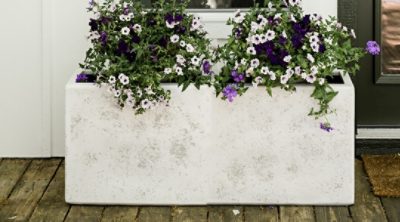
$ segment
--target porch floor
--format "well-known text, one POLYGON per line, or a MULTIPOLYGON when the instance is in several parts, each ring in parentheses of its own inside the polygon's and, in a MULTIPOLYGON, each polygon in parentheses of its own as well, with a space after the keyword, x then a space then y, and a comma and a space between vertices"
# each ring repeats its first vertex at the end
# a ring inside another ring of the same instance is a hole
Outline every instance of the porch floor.
POLYGON ((360 160, 356 159, 356 204, 349 207, 321 207, 287 206, 217 206, 195 207, 127 207, 105 206, 85 206, 69 205, 64 202, 64 160, 59 158, 51 159, 0 159, 0 221, 43 221, 47 222, 70 221, 145 221, 152 222, 175 221, 211 222, 218 221, 222 222, 239 221, 255 222, 260 221, 358 221, 396 222, 400 220, 400 198, 381 198, 374 196, 360 160))

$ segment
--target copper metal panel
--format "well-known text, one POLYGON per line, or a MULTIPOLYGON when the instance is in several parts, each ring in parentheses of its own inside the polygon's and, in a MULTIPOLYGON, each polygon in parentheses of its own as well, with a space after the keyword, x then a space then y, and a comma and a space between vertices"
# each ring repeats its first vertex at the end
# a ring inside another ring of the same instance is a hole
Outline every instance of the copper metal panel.
POLYGON ((400 0, 382 0, 381 9, 382 14, 381 25, 382 34, 381 38, 382 48, 382 72, 385 74, 400 74, 400 0))

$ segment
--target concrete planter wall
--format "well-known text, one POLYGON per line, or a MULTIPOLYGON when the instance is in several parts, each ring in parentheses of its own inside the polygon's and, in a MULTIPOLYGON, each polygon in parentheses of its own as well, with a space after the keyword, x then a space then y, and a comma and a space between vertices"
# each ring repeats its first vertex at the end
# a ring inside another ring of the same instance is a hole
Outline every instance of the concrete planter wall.
POLYGON ((231 104, 216 98, 212 89, 207 87, 198 90, 193 87, 182 93, 173 83, 164 86, 172 91, 171 107, 159 107, 136 117, 131 110, 120 110, 104 87, 100 88, 91 84, 69 82, 66 88, 66 199, 68 203, 81 204, 185 205, 224 204, 280 204, 345 205, 354 203, 354 89, 349 77, 344 77, 345 84, 337 84, 333 86, 339 93, 332 105, 338 113, 329 117, 335 131, 328 133, 319 129, 319 122, 308 116, 309 108, 316 104, 311 96, 312 86, 299 85, 297 92, 292 94, 278 89, 273 90, 273 98, 269 97, 263 88, 252 88, 242 97, 238 98, 231 104))

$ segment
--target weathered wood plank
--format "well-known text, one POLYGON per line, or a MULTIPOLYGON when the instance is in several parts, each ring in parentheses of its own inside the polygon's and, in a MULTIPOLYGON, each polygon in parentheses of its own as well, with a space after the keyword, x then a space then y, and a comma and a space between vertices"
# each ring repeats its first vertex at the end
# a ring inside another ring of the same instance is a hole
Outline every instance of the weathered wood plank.
POLYGON ((102 222, 132 222, 136 221, 136 217, 138 213, 138 207, 131 207, 113 206, 109 206, 111 207, 106 207, 103 213, 102 222))
POLYGON ((104 207, 96 206, 82 206, 74 205, 73 207, 72 205, 65 220, 67 222, 75 222, 79 221, 92 222, 97 222, 101 221, 102 214, 104 209, 104 207))
POLYGON ((376 221, 383 222, 387 221, 383 208, 380 201, 378 197, 377 197, 371 192, 371 188, 367 177, 364 171, 361 160, 356 160, 356 172, 355 183, 356 187, 355 200, 355 205, 351 206, 350 209, 353 220, 357 222, 360 221, 376 221))
POLYGON ((31 160, 6 159, 3 159, 0 163, 0 204, 7 199, 15 185, 22 176, 29 164, 30 164, 31 160))
POLYGON ((30 221, 35 222, 43 221, 43 222, 47 221, 58 222, 58 221, 62 222, 68 212, 70 206, 65 203, 64 192, 64 180, 65 176, 64 175, 65 167, 63 162, 60 167, 59 167, 55 176, 48 187, 45 193, 39 202, 34 211, 31 217, 30 221))
POLYGON ((347 207, 315 207, 316 221, 319 222, 328 222, 326 221, 333 222, 349 222, 353 221, 350 215, 349 210, 347 207))
POLYGON ((27 221, 30 217, 36 205, 41 198, 49 183, 51 179, 55 173, 60 163, 61 159, 53 159, 51 160, 33 160, 24 174, 20 180, 19 180, 7 201, 7 203, 0 208, 0 221, 7 220, 11 218, 16 221, 27 221))
POLYGON ((141 207, 139 210, 139 214, 137 220, 139 222, 156 222, 154 221, 161 222, 169 222, 171 218, 171 208, 169 207, 141 207))
POLYGON ((388 219, 391 222, 399 222, 400 220, 400 198, 382 198, 382 203, 388 219))
POLYGON ((172 217, 173 215, 172 221, 175 222, 207 222, 207 215, 208 211, 207 207, 174 207, 172 210, 172 217))
POLYGON ((280 208, 280 218, 282 222, 311 222, 315 221, 315 216, 313 207, 293 206, 283 206, 281 207, 280 208))
POLYGON ((252 206, 250 207, 246 207, 244 208, 244 212, 245 216, 244 217, 246 222, 263 222, 267 221, 271 222, 275 222, 279 221, 279 218, 278 207, 273 206, 267 207, 269 206, 252 206))
POLYGON ((211 206, 213 207, 209 207, 209 216, 208 221, 211 222, 240 222, 244 221, 243 207, 236 206, 211 206))

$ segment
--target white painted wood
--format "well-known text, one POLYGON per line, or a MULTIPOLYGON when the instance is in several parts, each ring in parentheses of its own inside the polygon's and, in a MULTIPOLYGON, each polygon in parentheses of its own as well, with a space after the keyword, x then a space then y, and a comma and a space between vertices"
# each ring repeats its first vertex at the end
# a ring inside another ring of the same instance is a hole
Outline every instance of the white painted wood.
POLYGON ((14 0, 12 1, 2 1, 1 5, 0 22, 1 31, 0 40, 0 73, 2 85, 0 89, 0 157, 45 157, 50 156, 50 148, 49 144, 50 138, 48 106, 50 106, 48 98, 49 94, 49 86, 46 81, 47 76, 43 71, 43 54, 42 47, 43 43, 42 26, 42 0, 36 0, 25 1, 21 0, 14 0))
POLYGON ((359 128, 357 131, 356 139, 400 139, 400 129, 396 128, 359 128))
POLYGON ((332 133, 327 133, 319 128, 319 121, 307 115, 311 107, 317 104, 310 96, 314 86, 306 85, 299 85, 296 92, 292 94, 279 89, 273 89, 273 97, 268 97, 264 88, 250 88, 244 96, 236 99, 232 104, 216 98, 212 89, 203 86, 200 91, 192 87, 182 93, 176 84, 165 84, 164 87, 172 91, 172 98, 169 107, 158 107, 136 117, 130 109, 121 110, 115 103, 115 98, 107 92, 107 87, 100 88, 92 84, 75 83, 72 78, 66 89, 66 202, 77 204, 188 205, 221 204, 272 204, 345 205, 354 203, 354 88, 348 75, 344 84, 334 84, 333 88, 340 92, 331 105, 338 113, 328 116, 335 129, 332 133))

